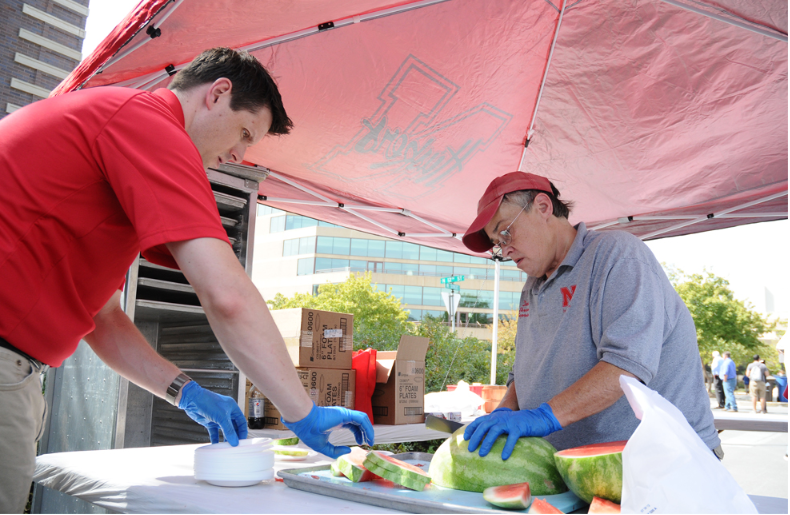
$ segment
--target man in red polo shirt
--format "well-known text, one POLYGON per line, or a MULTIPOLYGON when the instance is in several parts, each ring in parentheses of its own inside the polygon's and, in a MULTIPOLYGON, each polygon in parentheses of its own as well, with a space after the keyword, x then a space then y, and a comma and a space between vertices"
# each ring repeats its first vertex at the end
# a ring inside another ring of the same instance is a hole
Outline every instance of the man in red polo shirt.
POLYGON ((328 444, 328 430, 342 425, 351 427, 360 443, 373 441, 373 430, 365 414, 344 409, 315 407, 298 381, 282 339, 263 300, 233 252, 221 223, 205 169, 227 162, 241 162, 247 148, 269 134, 288 134, 291 125, 275 83, 256 59, 247 53, 218 48, 206 51, 176 75, 169 88, 150 92, 110 87, 88 89, 37 102, 0 120, 0 377, 0 513, 23 511, 34 467, 35 443, 42 428, 45 405, 40 388, 40 374, 49 366, 60 366, 83 338, 106 364, 129 380, 185 410, 195 420, 207 427, 213 443, 218 441, 220 427, 232 446, 247 435, 246 419, 233 399, 205 390, 154 351, 120 307, 120 288, 127 270, 139 251, 150 262, 181 269, 195 290, 216 335, 229 357, 279 408, 287 425, 308 445, 334 458, 349 449, 328 444))

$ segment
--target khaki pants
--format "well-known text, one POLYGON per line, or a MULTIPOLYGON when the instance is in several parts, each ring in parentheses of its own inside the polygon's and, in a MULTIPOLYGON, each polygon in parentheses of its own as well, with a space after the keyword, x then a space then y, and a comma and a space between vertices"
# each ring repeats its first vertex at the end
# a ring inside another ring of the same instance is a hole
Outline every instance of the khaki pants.
POLYGON ((13 351, 0 347, 0 464, 0 513, 22 513, 25 509, 35 466, 36 444, 43 430, 46 411, 46 403, 41 391, 40 371, 26 359, 13 351))

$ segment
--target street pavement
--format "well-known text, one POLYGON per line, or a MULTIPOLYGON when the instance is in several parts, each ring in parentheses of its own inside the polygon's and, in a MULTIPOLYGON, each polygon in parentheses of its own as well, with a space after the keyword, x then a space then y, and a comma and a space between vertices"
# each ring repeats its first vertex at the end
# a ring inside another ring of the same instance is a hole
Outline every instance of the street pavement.
MULTIPOLYGON (((719 434, 725 455, 722 463, 747 494, 788 499, 788 462, 786 456, 788 449, 788 433, 725 430, 719 434)), ((741 414, 753 416, 751 397, 747 394, 735 394, 739 412, 732 417, 741 414)), ((771 414, 788 414, 788 403, 769 403, 766 410, 771 414)), ((717 406, 716 400, 711 398, 711 408, 717 406)))

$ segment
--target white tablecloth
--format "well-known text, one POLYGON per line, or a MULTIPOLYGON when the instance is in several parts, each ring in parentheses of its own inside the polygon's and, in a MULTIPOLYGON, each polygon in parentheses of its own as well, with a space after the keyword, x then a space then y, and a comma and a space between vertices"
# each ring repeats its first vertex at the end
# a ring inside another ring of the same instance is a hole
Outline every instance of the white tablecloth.
MULTIPOLYGON (((37 458, 34 479, 37 483, 114 511, 128 513, 399 513, 377 507, 309 493, 287 487, 282 482, 271 482, 243 488, 221 488, 193 479, 193 452, 199 445, 59 453, 43 455, 37 458)), ((426 429, 422 423, 398 426, 374 426, 377 443, 407 442, 446 438, 448 434, 426 429)), ((767 423, 784 423, 784 429, 772 429, 787 431, 787 416, 754 415, 714 412, 718 429, 736 429, 726 426, 749 424, 751 430, 766 430, 767 423)), ((750 496, 761 513, 787 513, 787 499, 750 496)), ((330 464, 326 457, 318 455, 301 462, 276 461, 275 470, 330 464)), ((347 430, 336 430, 329 439, 334 445, 354 445, 353 435, 347 430)), ((293 434, 288 431, 250 430, 250 437, 284 438, 293 434)))
MULTIPOLYGON (((55 453, 37 457, 34 480, 39 484, 79 498, 113 511, 128 513, 400 513, 378 507, 305 492, 287 487, 281 482, 273 481, 245 488, 223 488, 193 479, 193 451, 201 445, 184 445, 163 447, 55 453)), ((331 461, 319 455, 300 462, 276 461, 275 470, 327 464, 331 461)))
MULTIPOLYGON (((42 455, 37 458, 34 482, 116 512, 131 513, 401 513, 396 511, 296 490, 276 481, 243 488, 223 488, 194 480, 192 467, 194 451, 199 445, 112 450, 69 452, 42 455)), ((750 496, 761 513, 787 513, 787 499, 757 496, 750 496)), ((276 462, 275 470, 330 464, 328 459, 319 455, 302 462, 276 462)))

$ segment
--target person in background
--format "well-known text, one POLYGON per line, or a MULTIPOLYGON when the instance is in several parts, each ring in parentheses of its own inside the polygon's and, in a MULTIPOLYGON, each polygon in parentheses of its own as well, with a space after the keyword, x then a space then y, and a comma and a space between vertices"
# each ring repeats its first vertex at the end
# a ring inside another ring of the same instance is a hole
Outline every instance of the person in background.
POLYGON ((744 377, 748 377, 750 381, 749 391, 752 397, 753 411, 757 414, 757 401, 760 400, 761 410, 762 413, 767 413, 766 402, 766 383, 767 379, 770 374, 764 361, 761 361, 759 355, 754 355, 752 363, 747 367, 744 377))
POLYGON ((217 48, 205 51, 174 76, 169 88, 151 92, 119 87, 88 88, 36 102, 0 119, 0 346, 0 513, 21 513, 25 506, 35 465, 36 442, 42 432, 46 404, 42 396, 40 378, 49 366, 60 366, 84 339, 99 358, 121 376, 184 410, 193 420, 207 427, 211 442, 218 442, 220 429, 233 447, 247 436, 246 418, 234 400, 205 389, 155 351, 121 308, 121 286, 127 271, 140 252, 150 262, 182 271, 196 293, 215 334, 230 359, 278 408, 286 425, 308 446, 333 458, 350 451, 348 447, 335 447, 327 441, 333 428, 349 427, 359 443, 373 443, 373 429, 365 413, 334 407, 316 407, 306 394, 266 304, 235 255, 222 224, 205 169, 228 162, 241 163, 247 149, 269 134, 287 134, 292 126, 275 83, 255 56, 231 49, 217 48))
POLYGON ((734 392, 737 385, 737 375, 735 363, 731 358, 731 353, 727 350, 724 354, 724 359, 720 365, 719 370, 720 375, 723 381, 723 385, 725 396, 725 411, 730 411, 737 412, 738 410, 734 392))
POLYGON ((723 360, 720 355, 719 351, 712 351, 711 373, 713 373, 715 394, 717 400, 718 406, 713 409, 723 409, 725 406, 725 396, 723 388, 723 382, 719 374, 719 367, 723 360))

